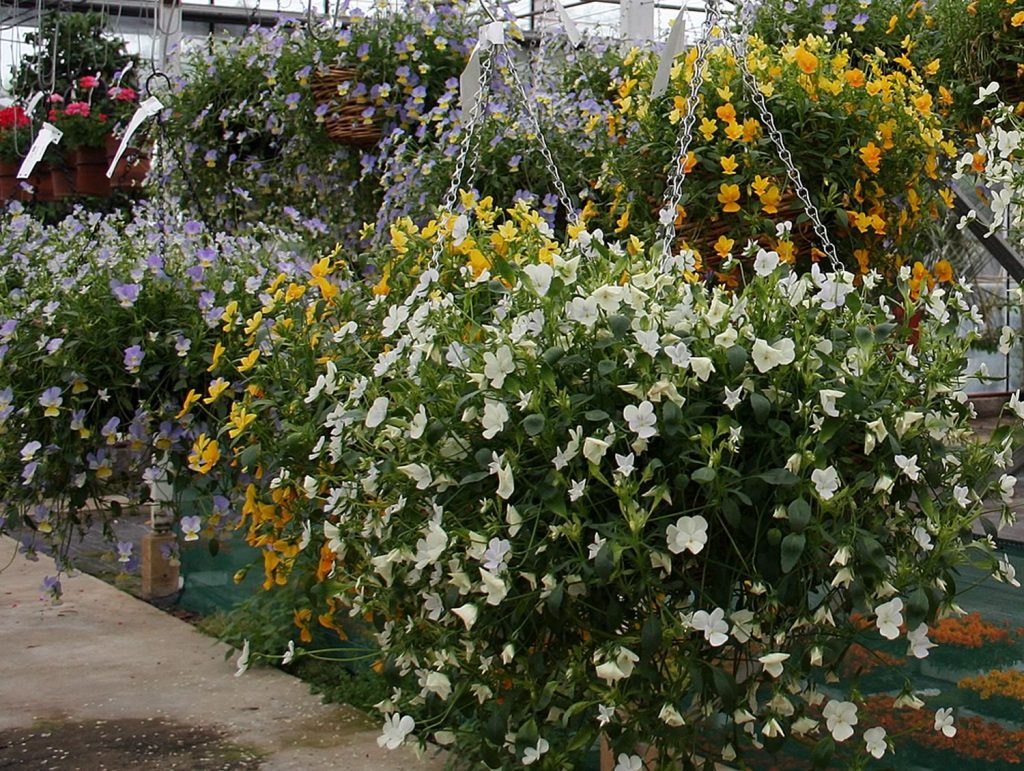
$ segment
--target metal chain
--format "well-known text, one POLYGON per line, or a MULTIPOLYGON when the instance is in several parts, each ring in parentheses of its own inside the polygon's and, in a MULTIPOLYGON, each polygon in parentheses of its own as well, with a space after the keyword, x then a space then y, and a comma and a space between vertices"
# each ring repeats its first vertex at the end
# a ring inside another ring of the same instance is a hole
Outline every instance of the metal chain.
POLYGON ((531 107, 529 96, 521 80, 513 57, 510 54, 507 58, 512 81, 522 100, 523 108, 532 125, 532 129, 539 142, 539 149, 548 171, 551 175, 558 198, 561 204, 566 210, 569 221, 573 224, 579 224, 579 213, 571 200, 540 125, 538 117, 531 107))
POLYGON ((697 54, 693 64, 693 69, 688 85, 688 93, 680 131, 677 140, 677 147, 671 163, 671 168, 666 187, 664 205, 659 215, 661 229, 659 241, 663 242, 663 253, 670 256, 675 235, 676 212, 682 197, 683 185, 686 175, 685 164, 693 137, 701 87, 704 81, 704 66, 710 47, 710 37, 718 17, 717 2, 708 5, 701 36, 696 45, 697 54))
MULTIPOLYGON (((482 118, 487 93, 489 89, 493 55, 482 55, 481 68, 478 84, 477 97, 470 114, 470 118, 463 131, 452 177, 451 183, 442 201, 438 217, 439 231, 431 255, 430 267, 435 269, 439 266, 446 239, 442 226, 441 218, 445 213, 454 214, 455 206, 463 180, 463 175, 467 159, 482 118)), ((472 165, 470 169, 471 177, 476 173, 472 165)))
MULTIPOLYGON (((749 67, 744 49, 734 44, 731 49, 739 62, 742 78, 767 130, 769 136, 786 168, 787 175, 792 182, 798 197, 804 205, 807 214, 826 254, 832 264, 833 269, 838 271, 843 269, 843 264, 839 259, 837 251, 820 217, 819 212, 803 182, 802 177, 792 157, 776 124, 755 76, 749 67)), ((731 37, 726 39, 731 43, 731 37)))

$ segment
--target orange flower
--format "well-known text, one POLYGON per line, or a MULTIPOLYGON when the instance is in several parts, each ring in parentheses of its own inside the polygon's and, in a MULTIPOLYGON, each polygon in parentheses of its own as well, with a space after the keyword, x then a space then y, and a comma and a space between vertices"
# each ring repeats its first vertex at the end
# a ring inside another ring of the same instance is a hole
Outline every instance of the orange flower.
POLYGON ((856 249, 853 253, 858 263, 859 271, 862 274, 867 274, 870 269, 870 262, 869 255, 866 249, 856 249))
POLYGON ((812 74, 817 70, 818 64, 818 58, 812 53, 808 51, 801 45, 795 50, 795 59, 800 70, 806 74, 812 74))
POLYGON ((729 256, 734 245, 735 241, 726 237, 725 235, 721 235, 714 245, 714 248, 717 254, 724 260, 729 256))
POLYGON ((878 173, 882 151, 871 141, 864 147, 859 150, 860 157, 864 163, 872 173, 878 173))
POLYGON ((724 213, 732 213, 740 211, 740 207, 738 203, 740 196, 740 190, 738 185, 722 183, 720 187, 717 199, 723 206, 724 213))
POLYGON ((743 124, 743 142, 753 142, 757 137, 759 132, 760 126, 759 122, 753 118, 747 118, 743 124))
POLYGON ((727 123, 724 132, 727 138, 733 141, 741 139, 744 133, 744 127, 735 122, 727 123))
POLYGON ((720 106, 716 110, 716 114, 719 119, 727 123, 734 123, 736 120, 736 111, 732 104, 725 104, 720 106))
POLYGON ((844 73, 844 77, 848 85, 855 88, 863 86, 865 82, 865 75, 863 71, 858 68, 854 68, 844 73))
POLYGON ((985 154, 980 152, 975 152, 972 157, 972 170, 978 173, 984 173, 987 159, 985 154))
POLYGON ((697 161, 697 157, 693 151, 688 151, 686 159, 683 165, 683 169, 684 173, 689 174, 693 169, 696 165, 697 161))

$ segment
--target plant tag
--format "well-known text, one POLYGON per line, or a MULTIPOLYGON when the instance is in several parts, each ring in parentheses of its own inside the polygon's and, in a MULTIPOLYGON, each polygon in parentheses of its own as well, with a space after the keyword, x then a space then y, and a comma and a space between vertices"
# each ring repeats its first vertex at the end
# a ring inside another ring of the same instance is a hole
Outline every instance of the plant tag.
POLYGON ((63 136, 63 132, 48 122, 44 122, 21 165, 17 174, 17 179, 27 179, 30 175, 50 144, 58 144, 63 136))
POLYGON ((25 111, 27 115, 31 115, 43 96, 43 91, 36 91, 29 100, 26 105, 25 111))
POLYGON ((567 37, 574 48, 579 48, 583 42, 581 33, 575 23, 569 15, 560 0, 551 0, 551 1, 565 31, 567 37))
POLYGON ((122 80, 127 73, 132 69, 134 62, 133 60, 129 60, 122 71, 119 74, 115 81, 115 85, 119 86, 122 80))
POLYGON ((475 106, 479 98, 480 85, 479 80, 481 72, 481 57, 483 52, 491 47, 505 44, 504 24, 500 22, 491 22, 480 27, 478 35, 478 41, 471 54, 465 69, 460 77, 460 96, 462 120, 465 125, 469 123, 475 106))
POLYGON ((667 88, 673 62, 675 58, 682 50, 685 44, 685 22, 686 8, 682 8, 676 18, 661 56, 656 74, 652 83, 651 94, 652 99, 659 97, 664 93, 667 88))
POLYGON ((112 178, 116 167, 127 148, 132 137, 142 123, 148 118, 163 109, 163 105, 157 97, 151 96, 141 103, 132 117, 121 140, 120 144, 106 173, 107 178, 112 178))

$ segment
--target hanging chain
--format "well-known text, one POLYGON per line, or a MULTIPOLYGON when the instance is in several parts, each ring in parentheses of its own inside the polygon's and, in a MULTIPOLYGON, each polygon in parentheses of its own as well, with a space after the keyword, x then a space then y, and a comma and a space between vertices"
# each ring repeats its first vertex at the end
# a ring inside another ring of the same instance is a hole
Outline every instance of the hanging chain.
POLYGON ((659 241, 663 243, 663 254, 667 256, 671 254, 675 231, 676 212, 682 198, 683 184, 686 174, 685 167, 696 119, 701 87, 704 81, 704 66, 710 47, 710 38, 718 17, 717 4, 709 4, 703 25, 701 36, 696 45, 696 54, 690 79, 688 83, 688 93, 677 143, 676 153, 673 157, 665 193, 664 205, 659 215, 661 229, 659 241))
MULTIPOLYGON (((438 217, 439 231, 431 254, 430 267, 435 269, 439 266, 446 239, 444 234, 442 218, 444 214, 454 214, 456 203, 463 180, 463 174, 471 148, 482 118, 492 70, 493 55, 482 55, 477 96, 470 114, 470 118, 463 130, 450 185, 442 201, 438 217)), ((470 166, 470 180, 475 175, 475 168, 470 166)))
POLYGON ((745 40, 738 45, 733 45, 732 50, 739 62, 743 81, 758 111, 769 136, 786 168, 787 173, 821 243, 823 250, 830 261, 834 270, 839 271, 843 269, 843 264, 840 260, 836 249, 821 219, 819 212, 785 143, 783 137, 776 124, 755 76, 748 66, 745 49, 745 40))
POLYGON ((539 142, 539 148, 547 169, 551 175, 558 198, 561 204, 565 209, 570 223, 578 224, 579 214, 568 193, 548 145, 536 114, 531 107, 529 95, 525 89, 512 56, 508 55, 507 59, 512 81, 522 100, 524 110, 530 121, 532 129, 539 142))

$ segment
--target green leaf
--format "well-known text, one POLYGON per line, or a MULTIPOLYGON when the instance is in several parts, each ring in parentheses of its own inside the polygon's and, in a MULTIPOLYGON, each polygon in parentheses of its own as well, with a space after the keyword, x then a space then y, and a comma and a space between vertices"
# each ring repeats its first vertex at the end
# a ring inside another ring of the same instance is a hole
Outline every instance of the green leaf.
POLYGON ((732 675, 721 669, 716 667, 711 667, 712 680, 715 691, 721 699, 726 710, 731 712, 735 707, 737 695, 737 687, 734 679, 732 675))
POLYGON ((703 484, 710 483, 716 478, 717 474, 715 469, 710 467, 703 467, 694 471, 691 477, 694 481, 703 484))
POLYGON ((521 424, 525 432, 530 436, 538 436, 544 429, 546 420, 542 414, 531 414, 524 419, 521 424))
POLYGON ((606 542, 598 552, 595 558, 595 574, 603 581, 607 581, 614 569, 615 565, 612 547, 606 542))
POLYGON ((727 350, 726 355, 731 369, 733 373, 737 374, 743 371, 745 365, 748 359, 748 355, 746 349, 738 345, 733 345, 727 350))
POLYGON ((605 377, 612 373, 618 366, 615 361, 608 359, 603 359, 598 363, 597 368, 598 374, 603 377, 605 377))
POLYGON ((906 624, 908 630, 915 630, 921 624, 925 622, 930 608, 929 598, 927 592, 921 587, 919 587, 909 594, 906 606, 906 624))
POLYGON ((592 409, 594 410, 589 410, 584 413, 584 417, 587 421, 594 422, 603 422, 608 420, 610 416, 607 412, 599 409, 592 409))
POLYGON ((660 618, 656 615, 651 615, 643 624, 640 637, 641 643, 641 656, 645 659, 650 659, 657 651, 661 647, 663 627, 660 618))
POLYGON ((771 407, 770 401, 762 394, 758 392, 751 393, 749 399, 755 417, 758 422, 764 422, 770 413, 771 407))
POLYGON ((549 365, 554 365, 563 357, 565 353, 564 349, 558 346, 552 346, 544 351, 541 358, 549 365))
POLYGON ((251 467, 256 465, 262 450, 261 444, 257 443, 248 446, 238 455, 238 461, 241 468, 251 467))
POLYGON ((812 761, 815 768, 827 768, 831 766, 832 759, 835 753, 835 744, 834 739, 830 736, 825 736, 815 744, 812 754, 812 761))
POLYGON ((855 330, 854 335, 857 342, 861 347, 867 347, 874 343, 874 333, 868 328, 859 324, 855 330))
POLYGON ((782 538, 781 551, 781 566, 783 573, 788 573, 792 571, 800 559, 804 551, 806 544, 806 537, 801 533, 792 533, 782 538))
POLYGON ((484 471, 474 472, 466 475, 459 481, 459 485, 462 486, 476 483, 481 481, 491 475, 490 472, 484 471))
POLYGON ((218 539, 214 538, 208 542, 208 549, 210 554, 215 557, 218 555, 220 548, 220 544, 218 539))
POLYGON ((736 499, 732 497, 727 497, 721 503, 721 511, 726 522, 730 527, 735 529, 739 528, 741 521, 741 514, 736 499))
POLYGON ((812 515, 812 510, 810 505, 804 498, 798 498, 789 504, 787 508, 789 522, 792 528, 796 532, 802 532, 809 523, 812 515))
POLYGON ((630 320, 625 316, 617 314, 612 316, 608 319, 609 328, 616 339, 621 339, 629 332, 630 326, 630 320))
POLYGON ((564 587, 562 583, 558 583, 549 595, 546 601, 549 611, 558 616, 564 599, 564 587))
POLYGON ((820 444, 826 444, 834 437, 845 424, 843 420, 838 418, 829 418, 824 421, 822 428, 818 434, 818 440, 820 444))
POLYGON ((801 479, 784 467, 772 469, 755 476, 771 485, 778 486, 790 486, 796 484, 801 479))

